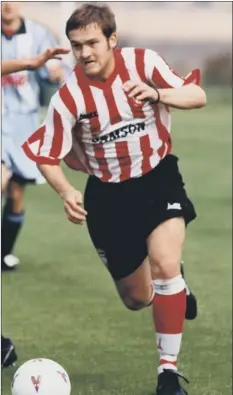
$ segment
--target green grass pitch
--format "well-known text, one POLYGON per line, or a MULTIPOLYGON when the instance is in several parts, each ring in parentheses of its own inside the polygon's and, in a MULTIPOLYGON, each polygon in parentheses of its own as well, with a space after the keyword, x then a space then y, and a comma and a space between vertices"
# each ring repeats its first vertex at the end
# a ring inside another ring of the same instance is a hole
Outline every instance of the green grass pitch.
MULTIPOLYGON (((72 395, 153 395, 156 383, 157 358, 153 326, 150 309, 135 313, 126 310, 120 301, 108 274, 92 247, 86 228, 73 225, 66 220, 62 203, 52 190, 47 185, 36 187, 28 187, 26 195, 26 223, 18 241, 16 251, 22 262, 17 273, 4 273, 2 281, 2 321, 3 333, 13 338, 19 357, 18 365, 31 358, 44 357, 54 359, 65 367, 69 373, 72 384, 72 395)), ((232 373, 231 356, 232 297, 231 292, 232 275, 231 236, 232 179, 231 168, 231 104, 211 104, 202 110, 185 112, 173 111, 173 131, 174 151, 180 158, 180 165, 189 195, 194 202, 199 216, 188 229, 184 253, 186 265, 186 277, 192 289, 196 292, 199 302, 199 317, 193 322, 186 322, 179 367, 191 382, 188 387, 190 395, 228 395, 232 394, 231 377, 232 373)), ((10 395, 10 382, 16 367, 2 371, 2 395, 10 395)), ((74 185, 83 190, 86 176, 67 170, 68 174, 74 185)))

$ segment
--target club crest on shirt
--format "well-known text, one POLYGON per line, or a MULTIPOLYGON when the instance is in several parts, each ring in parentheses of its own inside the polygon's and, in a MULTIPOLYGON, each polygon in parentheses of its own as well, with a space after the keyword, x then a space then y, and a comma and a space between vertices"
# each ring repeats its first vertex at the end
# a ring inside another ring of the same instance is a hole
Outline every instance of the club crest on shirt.
POLYGON ((99 116, 98 115, 98 114, 95 110, 94 112, 86 113, 81 113, 79 119, 80 122, 82 119, 91 119, 99 116))

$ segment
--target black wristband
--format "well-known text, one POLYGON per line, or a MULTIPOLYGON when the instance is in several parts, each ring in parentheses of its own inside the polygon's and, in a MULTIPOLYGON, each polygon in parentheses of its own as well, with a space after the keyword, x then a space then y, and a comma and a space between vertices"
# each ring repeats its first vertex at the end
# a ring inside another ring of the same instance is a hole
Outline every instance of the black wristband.
POLYGON ((157 100, 152 102, 154 103, 152 104, 156 104, 159 103, 160 99, 160 94, 157 88, 155 88, 153 89, 157 92, 158 96, 157 100))

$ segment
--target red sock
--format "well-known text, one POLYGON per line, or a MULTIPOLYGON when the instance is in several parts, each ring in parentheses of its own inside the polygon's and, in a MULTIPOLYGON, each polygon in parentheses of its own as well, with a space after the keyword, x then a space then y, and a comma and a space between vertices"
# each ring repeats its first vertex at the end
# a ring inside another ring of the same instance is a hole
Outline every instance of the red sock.
POLYGON ((166 280, 154 280, 153 283, 155 291, 155 295, 152 306, 153 312, 153 316, 156 332, 157 343, 160 359, 158 370, 159 374, 165 369, 177 369, 176 366, 177 358, 180 351, 182 335, 186 309, 186 301, 185 284, 181 275, 180 275, 172 279, 166 280))

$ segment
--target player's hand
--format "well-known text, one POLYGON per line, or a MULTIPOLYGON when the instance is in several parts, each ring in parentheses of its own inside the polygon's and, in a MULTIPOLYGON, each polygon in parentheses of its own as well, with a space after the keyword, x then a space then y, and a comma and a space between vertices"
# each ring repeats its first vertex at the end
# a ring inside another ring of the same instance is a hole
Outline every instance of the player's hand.
POLYGON ((62 198, 64 202, 64 209, 68 219, 70 221, 73 223, 82 225, 85 223, 87 212, 83 209, 82 205, 83 201, 82 195, 80 191, 73 189, 72 189, 62 194, 62 198))
POLYGON ((28 65, 28 69, 33 70, 34 70, 43 66, 48 60, 52 59, 56 59, 61 60, 62 58, 61 54, 62 55, 67 54, 71 51, 70 50, 62 47, 55 47, 51 48, 48 48, 45 52, 41 53, 30 59, 29 60, 28 65))
POLYGON ((63 68, 58 65, 52 65, 50 64, 48 68, 48 72, 50 81, 54 82, 58 82, 63 83, 65 78, 65 73, 63 69, 63 68))
POLYGON ((154 89, 148 85, 142 82, 138 82, 130 80, 123 84, 123 91, 127 93, 129 98, 131 98, 135 100, 136 104, 140 105, 141 104, 145 101, 157 101, 158 97, 158 94, 155 89, 154 89))

